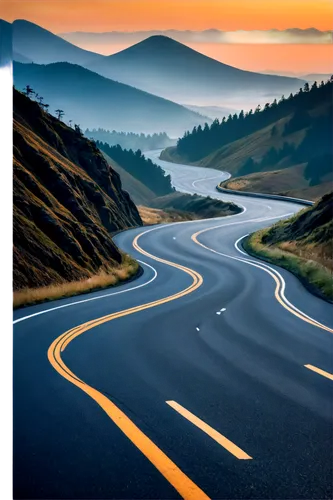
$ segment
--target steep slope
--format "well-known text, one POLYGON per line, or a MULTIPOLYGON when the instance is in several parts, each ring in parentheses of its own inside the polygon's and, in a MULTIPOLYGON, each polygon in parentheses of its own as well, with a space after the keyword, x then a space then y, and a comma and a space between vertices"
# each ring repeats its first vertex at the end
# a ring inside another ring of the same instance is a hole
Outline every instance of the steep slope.
POLYGON ((172 100, 186 104, 207 105, 226 105, 231 98, 237 108, 237 100, 244 103, 244 100, 257 102, 265 95, 275 96, 296 90, 302 82, 294 78, 266 75, 241 70, 219 62, 200 53, 170 38, 163 36, 152 36, 141 42, 115 54, 93 62, 89 65, 90 69, 108 77, 172 100))
POLYGON ((31 101, 19 92, 14 91, 14 189, 14 290, 30 287, 37 287, 88 278, 102 271, 110 271, 113 267, 122 263, 123 258, 110 236, 111 232, 133 226, 141 225, 141 219, 135 206, 126 192, 122 191, 119 175, 108 165, 95 145, 58 120, 43 112, 37 103, 31 101))
POLYGON ((304 210, 290 219, 279 222, 270 228, 259 231, 250 236, 246 242, 245 247, 248 252, 285 268, 297 275, 310 290, 319 295, 333 301, 333 255, 332 251, 333 229, 333 192, 322 197, 314 206, 304 210))
POLYGON ((104 157, 108 163, 120 176, 122 184, 124 190, 128 192, 136 205, 149 205, 152 200, 156 198, 156 194, 152 191, 135 177, 129 173, 126 169, 122 167, 112 159, 104 152, 102 151, 104 157))
POLYGON ((139 154, 124 150, 119 147, 113 147, 97 142, 97 146, 101 148, 104 156, 120 174, 124 188, 128 191, 130 195, 137 204, 139 212, 145 224, 153 224, 227 216, 239 213, 241 209, 234 204, 206 197, 177 192, 172 188, 171 179, 159 166, 139 154), (114 157, 122 166, 114 162, 114 157), (107 155, 105 151, 109 152, 112 158, 107 155), (150 189, 145 185, 149 183, 150 189))
POLYGON ((332 80, 324 84, 310 88, 306 86, 293 96, 265 106, 264 110, 249 114, 240 113, 221 122, 216 120, 211 126, 198 127, 191 133, 187 133, 178 141, 177 148, 168 148, 162 156, 181 163, 192 160, 196 164, 228 171, 234 176, 222 185, 231 189, 293 195, 313 199, 330 191, 333 185, 333 161, 332 141, 333 129, 332 80))
POLYGON ((69 62, 75 64, 84 65, 103 58, 101 55, 80 48, 68 42, 47 30, 31 22, 24 20, 16 20, 12 23, 13 43, 13 51, 33 62, 39 64, 45 64, 57 62, 69 62))
POLYGON ((14 63, 14 81, 16 88, 22 89, 28 84, 43 97, 50 106, 51 112, 59 108, 65 111, 67 120, 71 120, 80 124, 82 128, 102 128, 144 133, 165 132, 172 136, 176 136, 182 133, 185 129, 203 121, 201 116, 175 103, 152 95, 123 84, 110 80, 77 65, 66 63, 59 63, 44 65, 14 63))

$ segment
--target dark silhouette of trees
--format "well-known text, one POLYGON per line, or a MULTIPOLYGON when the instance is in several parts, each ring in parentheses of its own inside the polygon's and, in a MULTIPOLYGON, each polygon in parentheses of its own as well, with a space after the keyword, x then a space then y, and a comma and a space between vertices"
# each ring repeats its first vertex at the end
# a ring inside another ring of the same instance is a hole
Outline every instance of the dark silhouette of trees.
POLYGON ((64 115, 65 114, 63 110, 59 109, 57 109, 56 111, 55 109, 56 116, 57 114, 57 119, 59 120, 63 120, 62 119, 64 115))
POLYGON ((83 133, 81 128, 79 124, 74 124, 74 129, 77 134, 81 136, 83 136, 83 133))
MULTIPOLYGON (((284 135, 286 136, 300 129, 311 125, 312 119, 309 111, 325 100, 331 99, 333 79, 332 78, 322 85, 313 84, 311 88, 306 84, 295 94, 290 94, 286 100, 283 95, 279 102, 275 99, 271 104, 266 103, 263 109, 258 106, 255 111, 251 110, 245 114, 243 110, 237 115, 229 115, 229 117, 220 121, 216 119, 210 126, 198 127, 194 127, 192 132, 186 131, 182 138, 177 141, 177 150, 179 154, 191 161, 197 161, 223 146, 255 132, 271 124, 275 124, 278 120, 291 116, 289 123, 285 126, 284 135)), ((275 128, 272 134, 276 132, 275 128)))
POLYGON ((310 186, 316 185, 324 180, 329 181, 333 181, 333 157, 332 152, 330 153, 322 154, 311 159, 307 164, 304 171, 304 176, 309 182, 310 186))
POLYGON ((157 149, 164 148, 175 144, 175 141, 169 138, 165 132, 145 135, 144 133, 138 134, 129 132, 125 133, 126 132, 109 131, 101 128, 91 130, 87 129, 85 131, 85 136, 92 139, 107 143, 111 146, 118 144, 123 148, 136 150, 139 149, 147 151, 157 149))
POLYGON ((249 174, 254 172, 258 170, 258 164, 255 162, 254 161, 252 157, 249 157, 245 162, 240 168, 238 171, 238 175, 241 176, 249 174))
POLYGON ((26 85, 26 86, 23 90, 23 92, 25 96, 30 98, 30 96, 31 96, 36 93, 35 92, 30 86, 31 85, 26 85))
POLYGON ((140 149, 136 151, 123 149, 118 145, 114 146, 110 146, 106 143, 96 141, 96 146, 103 151, 112 159, 133 176, 154 192, 158 196, 166 195, 174 191, 171 185, 171 179, 169 175, 165 175, 163 170, 149 159, 145 158, 140 149))

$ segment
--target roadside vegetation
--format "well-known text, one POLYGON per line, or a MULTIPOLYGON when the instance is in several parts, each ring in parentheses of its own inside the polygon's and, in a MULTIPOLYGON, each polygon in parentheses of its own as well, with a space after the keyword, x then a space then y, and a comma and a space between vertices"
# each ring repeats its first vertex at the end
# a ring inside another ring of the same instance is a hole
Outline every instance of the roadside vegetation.
POLYGON ((139 213, 144 224, 145 225, 152 225, 166 223, 178 222, 191 220, 195 220, 195 215, 192 213, 182 211, 170 210, 164 210, 156 208, 152 208, 144 206, 138 206, 139 213))
POLYGON ((69 297, 102 289, 115 286, 136 276, 139 270, 139 263, 124 253, 122 263, 115 266, 110 266, 109 269, 101 271, 97 274, 92 275, 88 278, 74 281, 59 283, 55 283, 49 286, 33 288, 26 288, 14 291, 13 298, 13 303, 14 309, 24 306, 36 304, 43 302, 69 297))
POLYGON ((333 222, 332 218, 333 212, 333 193, 326 195, 314 206, 306 209, 287 220, 281 221, 270 228, 261 230, 249 236, 244 243, 244 248, 249 254, 260 258, 271 263, 281 266, 296 275, 311 292, 331 302, 333 301, 333 222))

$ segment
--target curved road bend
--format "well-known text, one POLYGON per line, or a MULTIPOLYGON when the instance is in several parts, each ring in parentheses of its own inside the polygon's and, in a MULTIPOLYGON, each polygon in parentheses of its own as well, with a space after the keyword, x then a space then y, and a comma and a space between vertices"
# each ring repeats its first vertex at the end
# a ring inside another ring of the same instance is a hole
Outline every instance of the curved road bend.
MULTIPOLYGON (((281 201, 237 197, 218 193, 214 187, 226 174, 217 171, 157 162, 171 173, 175 186, 181 190, 236 201, 244 207, 243 213, 232 217, 129 230, 116 236, 117 245, 144 262, 144 274, 135 281, 114 289, 18 310, 14 315, 14 498, 105 499, 249 499, 328 499, 332 497, 332 369, 333 329, 332 306, 307 292, 295 277, 285 271, 244 255, 237 241, 246 234, 299 210, 301 206, 281 201)), ((148 154, 156 161, 158 153, 148 154)))

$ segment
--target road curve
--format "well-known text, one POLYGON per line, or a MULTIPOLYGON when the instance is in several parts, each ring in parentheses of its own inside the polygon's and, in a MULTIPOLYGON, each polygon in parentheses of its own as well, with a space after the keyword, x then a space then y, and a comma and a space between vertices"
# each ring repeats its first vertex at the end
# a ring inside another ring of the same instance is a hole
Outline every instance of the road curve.
POLYGON ((159 160, 157 151, 148 155, 170 173, 177 189, 234 201, 243 206, 243 213, 231 217, 133 229, 117 235, 116 244, 142 261, 144 272, 137 280, 117 288, 18 310, 14 314, 14 498, 141 499, 211 498, 232 499, 328 499, 332 497, 332 375, 333 329, 332 306, 309 293, 292 274, 274 266, 269 266, 244 254, 241 247, 241 237, 299 210, 301 206, 283 201, 246 198, 218 193, 214 186, 229 175, 218 171, 170 164, 159 160))

